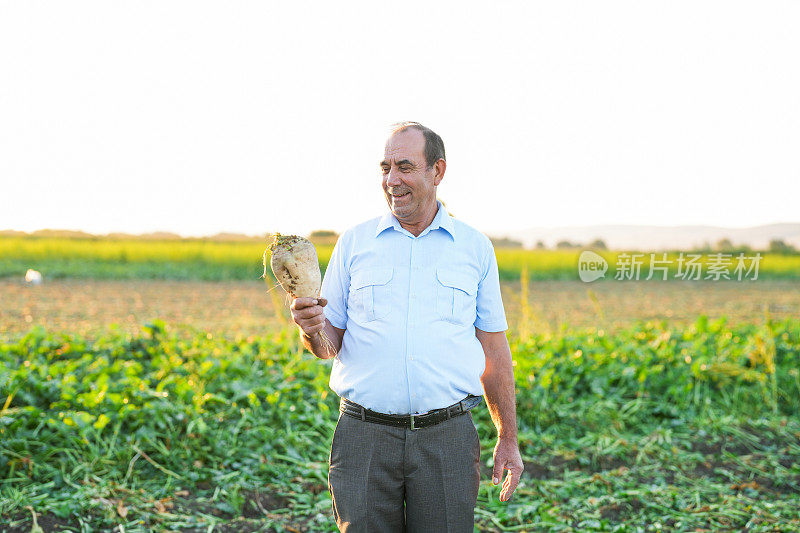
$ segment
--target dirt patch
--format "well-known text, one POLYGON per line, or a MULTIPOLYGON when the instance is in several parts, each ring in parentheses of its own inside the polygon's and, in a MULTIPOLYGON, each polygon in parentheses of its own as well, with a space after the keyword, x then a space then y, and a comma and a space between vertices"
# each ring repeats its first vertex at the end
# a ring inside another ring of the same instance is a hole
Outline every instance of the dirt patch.
POLYGON ((764 492, 764 491, 783 494, 796 494, 800 489, 800 476, 797 476, 792 483, 792 481, 782 481, 762 476, 756 476, 751 480, 756 483, 755 489, 764 492))
POLYGON ((800 445, 800 437, 789 433, 782 433, 775 429, 763 426, 756 426, 749 423, 742 424, 742 429, 759 440, 759 446, 767 450, 785 447, 791 445, 800 445))
MULTIPOLYGON (((69 518, 63 519, 51 513, 37 514, 37 522, 44 532, 57 531, 81 531, 81 525, 76 521, 71 521, 69 518)), ((24 512, 11 517, 9 524, 12 524, 8 528, 1 530, 7 533, 30 533, 33 523, 31 512, 24 512)))
MULTIPOLYGON (((245 519, 238 519, 222 524, 216 524, 213 531, 225 533, 240 533, 263 532, 264 530, 261 525, 257 522, 250 521, 245 519)), ((205 532, 209 529, 207 527, 201 529, 191 530, 193 532, 200 533, 201 531, 205 532)), ((277 531, 273 529, 266 530, 271 533, 277 531)), ((296 528, 297 531, 307 531, 307 529, 300 529, 296 528)), ((190 530, 183 530, 188 533, 190 530)))
POLYGON ((688 465, 681 470, 688 478, 705 478, 721 484, 729 484, 732 490, 743 490, 747 488, 761 492, 785 494, 794 494, 800 491, 800 475, 785 479, 776 479, 756 474, 739 464, 718 460, 709 460, 695 463, 694 465, 688 465), (729 472, 730 476, 723 473, 729 472))
POLYGON ((728 439, 711 442, 703 441, 693 441, 691 444, 691 451, 714 456, 722 455, 725 452, 740 456, 745 455, 750 455, 756 451, 751 445, 741 442, 736 442, 728 439))
POLYGON ((305 490, 315 495, 325 491, 329 490, 328 485, 321 483, 304 483, 303 486, 305 490))
POLYGON ((634 462, 633 458, 616 456, 600 456, 596 458, 596 467, 599 471, 614 470, 623 466, 628 467, 633 466, 634 462))
POLYGON ((290 319, 288 306, 276 309, 264 282, 212 282, 145 280, 111 281, 107 280, 51 280, 38 287, 27 287, 22 284, 0 279, 0 292, 3 296, 3 305, 0 309, 0 329, 10 334, 27 332, 32 326, 40 325, 49 330, 96 336, 112 324, 129 333, 139 335, 143 332, 142 325, 155 318, 163 319, 177 333, 189 327, 210 331, 234 338, 238 336, 263 335, 263 331, 274 331, 290 319))
POLYGON ((725 468, 731 465, 716 461, 713 462, 709 461, 697 462, 691 470, 687 469, 683 472, 690 477, 701 477, 712 478, 717 476, 716 468, 725 468))
POLYGON ((201 513, 211 515, 218 518, 227 519, 234 518, 234 515, 219 508, 210 502, 190 497, 175 498, 173 501, 176 509, 172 512, 184 514, 194 514, 201 513))
POLYGON ((525 462, 523 475, 526 475, 535 479, 549 479, 554 477, 554 472, 549 469, 548 467, 535 462, 525 462))
MULTIPOLYGON (((276 530, 271 528, 264 531, 262 521, 254 520, 250 520, 243 518, 239 518, 223 524, 217 524, 214 528, 214 532, 233 533, 239 533, 262 532, 266 531, 270 533, 276 532, 276 530)), ((313 518, 293 517, 291 522, 281 523, 283 530, 292 533, 304 533, 314 530, 313 518)), ((206 532, 207 527, 197 531, 197 533, 206 532)))
MULTIPOLYGON (((25 333, 34 325, 40 325, 51 331, 92 334, 113 324, 132 334, 141 334, 143 323, 158 317, 175 329, 186 325, 235 337, 262 334, 290 321, 288 306, 279 296, 280 309, 276 309, 263 281, 240 281, 218 282, 147 280, 46 280, 42 286, 28 287, 16 280, 0 279, 0 290, 4 304, 0 310, 0 328, 10 334, 25 333)), ((751 322, 754 317, 762 317, 764 304, 776 304, 784 311, 772 313, 775 319, 800 315, 800 281, 761 280, 756 284, 705 282, 665 283, 640 282, 606 283, 592 287, 597 299, 596 304, 587 295, 585 282, 577 281, 537 281, 530 284, 529 302, 534 318, 529 326, 535 331, 557 329, 563 323, 576 327, 603 327, 609 331, 637 320, 667 320, 676 326, 694 323, 698 314, 707 314, 710 320, 726 315, 730 324, 751 322), (597 304, 603 309, 604 319, 598 317, 597 304)), ((509 324, 515 329, 522 317, 519 280, 502 282, 501 286, 509 324)))
MULTIPOLYGON (((599 456, 593 457, 590 464, 585 465, 580 463, 579 458, 567 459, 562 456, 556 456, 551 458, 547 464, 534 461, 525 461, 523 476, 527 476, 536 479, 549 479, 561 477, 566 471, 578 471, 592 474, 620 468, 633 466, 634 461, 634 457, 604 456, 599 456)), ((491 475, 491 469, 488 474, 491 475)))
POLYGON ((243 494, 245 501, 242 507, 242 516, 249 518, 256 518, 264 516, 267 512, 275 510, 289 507, 289 500, 282 496, 271 493, 263 493, 256 491, 248 491, 243 494))
MULTIPOLYGON (((214 530, 231 533, 261 532, 265 531, 262 519, 267 515, 273 518, 281 515, 269 515, 269 511, 288 507, 288 500, 281 496, 253 491, 244 494, 246 499, 242 509, 242 517, 236 517, 217 508, 211 503, 187 497, 174 499, 172 513, 194 515, 201 513, 214 516, 228 521, 216 524, 214 530)), ((37 514, 37 522, 44 532, 58 531, 81 532, 81 525, 77 520, 63 519, 51 513, 37 514)), ((14 515, 0 525, 0 533, 30 533, 33 523, 31 513, 26 511, 14 515)), ((285 517, 290 521, 282 524, 285 531, 304 532, 312 530, 313 517, 285 517)), ((196 528, 185 528, 180 530, 188 533, 209 531, 207 525, 196 528)), ((275 532, 273 528, 267 532, 275 532)))
POLYGON ((612 522, 621 522, 632 515, 637 513, 640 509, 644 507, 643 503, 635 497, 625 502, 612 504, 603 506, 599 509, 601 517, 612 522))

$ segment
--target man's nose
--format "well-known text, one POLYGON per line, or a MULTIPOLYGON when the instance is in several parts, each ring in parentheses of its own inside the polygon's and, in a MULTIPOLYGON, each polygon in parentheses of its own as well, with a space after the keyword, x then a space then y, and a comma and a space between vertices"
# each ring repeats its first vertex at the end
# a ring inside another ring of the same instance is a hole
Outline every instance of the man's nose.
POLYGON ((399 171, 397 170, 391 169, 388 174, 387 179, 387 186, 393 187, 395 186, 399 186, 402 182, 399 177, 399 171))

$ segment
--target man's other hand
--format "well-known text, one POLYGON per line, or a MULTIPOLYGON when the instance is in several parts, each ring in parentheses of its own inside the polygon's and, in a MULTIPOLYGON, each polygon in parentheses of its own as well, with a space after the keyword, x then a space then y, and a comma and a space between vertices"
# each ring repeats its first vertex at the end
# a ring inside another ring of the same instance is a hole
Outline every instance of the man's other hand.
POLYGON ((315 335, 323 330, 325 326, 325 317, 323 307, 327 304, 327 300, 323 298, 295 298, 292 302, 290 308, 293 320, 300 328, 307 337, 315 335))
POLYGON ((500 496, 500 501, 508 501, 518 485, 524 466, 521 457, 516 439, 498 439, 494 452, 493 485, 499 483, 505 470, 509 471, 502 485, 500 496))

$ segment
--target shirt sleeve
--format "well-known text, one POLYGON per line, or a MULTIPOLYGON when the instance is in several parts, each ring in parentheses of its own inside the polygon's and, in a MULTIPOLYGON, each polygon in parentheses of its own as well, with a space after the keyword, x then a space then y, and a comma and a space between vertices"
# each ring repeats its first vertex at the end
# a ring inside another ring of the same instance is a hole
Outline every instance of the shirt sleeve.
POLYGON ((478 285, 477 298, 477 316, 474 326, 486 332, 500 332, 508 329, 500 288, 498 266, 493 246, 487 238, 488 251, 483 262, 483 273, 478 285))
POLYGON ((344 256, 342 243, 344 234, 336 242, 326 269, 321 286, 320 295, 327 300, 327 304, 324 308, 324 314, 333 326, 342 329, 346 329, 347 304, 350 282, 349 270, 344 256))

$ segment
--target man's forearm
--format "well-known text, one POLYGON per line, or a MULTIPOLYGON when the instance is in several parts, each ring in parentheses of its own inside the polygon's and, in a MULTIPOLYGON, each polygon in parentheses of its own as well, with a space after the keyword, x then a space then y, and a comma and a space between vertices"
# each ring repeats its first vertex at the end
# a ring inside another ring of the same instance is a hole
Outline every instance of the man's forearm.
POLYGON ((493 359, 490 365, 488 362, 485 371, 481 378, 485 393, 486 402, 492 419, 498 431, 498 439, 517 439, 517 432, 515 387, 511 354, 509 352, 493 359))
POLYGON ((318 333, 314 334, 310 337, 305 335, 302 329, 298 328, 300 335, 301 342, 305 348, 311 352, 317 357, 321 359, 329 359, 334 358, 341 348, 341 341, 330 322, 327 318, 325 321, 325 327, 322 332, 329 342, 327 343, 323 340, 323 336, 318 333))

